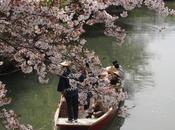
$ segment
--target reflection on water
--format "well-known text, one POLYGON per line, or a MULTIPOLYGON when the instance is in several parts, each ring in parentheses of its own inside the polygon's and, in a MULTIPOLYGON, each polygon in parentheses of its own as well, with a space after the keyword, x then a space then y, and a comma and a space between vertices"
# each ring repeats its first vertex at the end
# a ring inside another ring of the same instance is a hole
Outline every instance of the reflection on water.
MULTIPOLYGON (((87 47, 94 50, 100 57, 104 66, 111 65, 112 61, 117 59, 126 71, 126 77, 125 86, 129 93, 129 99, 126 104, 130 106, 135 105, 137 106, 129 111, 130 115, 126 120, 117 116, 105 130, 141 130, 155 130, 153 126, 157 123, 165 124, 166 120, 170 122, 169 128, 173 129, 173 123, 170 121, 173 119, 172 115, 165 111, 173 112, 175 105, 171 108, 167 108, 166 105, 170 106, 174 100, 173 92, 174 88, 167 86, 167 82, 172 84, 169 86, 173 86, 173 73, 170 78, 167 78, 169 73, 167 72, 165 68, 172 68, 168 71, 174 72, 175 61, 172 61, 170 57, 174 54, 172 44, 169 44, 167 51, 163 51, 167 46, 163 43, 172 43, 175 37, 174 33, 175 27, 173 24, 175 20, 173 17, 164 18, 158 17, 154 17, 154 15, 149 12, 143 15, 143 9, 130 14, 132 17, 119 21, 121 25, 125 27, 128 33, 127 39, 123 46, 117 46, 114 38, 104 36, 101 32, 99 25, 93 30, 89 29, 91 34, 86 37, 88 42, 87 47), (164 54, 163 65, 161 60, 154 60, 158 57, 156 52, 164 54), (166 96, 163 91, 166 85, 168 92, 166 96), (162 76, 162 72, 167 75, 162 76), (162 109, 157 109, 154 107, 159 107, 162 109), (151 114, 155 114, 153 119, 151 114), (167 29, 162 30, 163 26, 167 29), (172 32, 171 36, 167 34, 172 32), (164 123, 159 121, 163 119, 164 123), (170 48, 171 54, 169 51, 170 48), (168 60, 165 58, 168 57, 168 60), (147 128, 149 129, 142 129, 147 128)), ((42 85, 37 82, 36 76, 32 75, 28 75, 24 76, 17 72, 16 74, 4 77, 0 77, 8 86, 9 94, 13 99, 12 104, 7 106, 9 109, 12 108, 18 113, 22 115, 21 119, 23 123, 28 123, 33 125, 35 130, 51 130, 53 122, 53 115, 57 105, 58 99, 58 93, 56 92, 56 88, 58 81, 58 77, 51 76, 49 84, 45 85, 42 85)), ((1 127, 0 125, 0 130, 5 130, 1 127)), ((165 130, 160 127, 159 130, 165 130)))
MULTIPOLYGON (((174 115, 175 103, 175 93, 174 95, 175 90, 174 85, 175 85, 174 81, 175 73, 174 75, 175 67, 174 69, 175 63, 175 59, 173 58, 175 45, 174 43, 175 39, 175 27, 174 23, 175 21, 175 17, 169 17, 169 18, 159 21, 159 22, 161 26, 165 26, 166 29, 161 32, 155 32, 154 37, 149 41, 148 44, 148 50, 154 53, 154 58, 149 60, 149 63, 151 67, 151 69, 154 73, 154 77, 155 87, 153 88, 146 87, 141 91, 137 93, 135 93, 135 97, 133 101, 136 105, 136 106, 137 107, 130 111, 131 116, 130 117, 126 119, 125 125, 123 126, 122 130, 126 130, 131 129, 138 130, 142 129, 143 130, 157 130, 174 129, 175 127, 174 123, 173 122, 175 119, 174 115), (166 20, 168 19, 169 21, 166 20)), ((159 24, 156 25, 159 26, 159 24)))

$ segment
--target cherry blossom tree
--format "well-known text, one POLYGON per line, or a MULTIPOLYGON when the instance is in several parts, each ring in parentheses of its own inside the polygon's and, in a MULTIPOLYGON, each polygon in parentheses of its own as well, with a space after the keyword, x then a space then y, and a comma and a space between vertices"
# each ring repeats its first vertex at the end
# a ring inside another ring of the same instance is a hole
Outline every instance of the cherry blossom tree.
POLYGON ((71 61, 74 63, 75 71, 79 68, 84 68, 88 61, 92 72, 96 73, 95 75, 99 74, 101 68, 101 64, 99 59, 94 53, 87 50, 84 46, 86 40, 81 38, 81 34, 85 32, 83 26, 87 24, 89 25, 93 25, 97 23, 104 23, 105 28, 104 33, 109 36, 115 36, 118 44, 123 43, 124 39, 126 35, 125 30, 118 26, 115 22, 118 18, 128 16, 127 11, 133 10, 135 8, 144 5, 151 9, 156 10, 159 14, 164 15, 173 14, 175 10, 171 10, 166 7, 165 6, 162 0, 80 0, 73 0, 68 3, 63 8, 59 8, 59 2, 55 0, 51 1, 49 5, 44 4, 43 0, 0 0, 0 13, 1 17, 0 22, 0 52, 3 56, 8 58, 14 60, 24 73, 30 73, 34 70, 38 71, 37 72, 39 81, 42 83, 48 82, 47 74, 50 73, 59 74, 61 69, 59 63, 66 59, 71 61), (123 8, 123 12, 118 16, 113 16, 105 10, 112 5, 119 6, 123 8), (96 69, 98 65, 99 69, 96 69))
MULTIPOLYGON (((84 70, 86 72, 87 76, 86 80, 82 83, 77 83, 79 82, 71 79, 71 84, 74 85, 80 84, 82 90, 89 90, 99 94, 99 96, 104 103, 110 107, 119 103, 114 99, 118 95, 113 91, 110 92, 111 89, 105 88, 110 86, 109 82, 100 80, 98 77, 103 72, 103 68, 99 58, 91 51, 84 47, 86 40, 81 37, 84 32, 85 34, 84 25, 94 25, 98 23, 104 24, 104 34, 108 36, 116 37, 116 43, 120 45, 123 43, 126 36, 126 31, 117 25, 117 19, 127 17, 128 15, 128 11, 144 6, 155 11, 159 14, 164 16, 171 15, 175 15, 175 10, 167 8, 162 0, 69 0, 62 3, 58 0, 52 0, 48 1, 42 0, 0 0, 0 55, 16 63, 16 66, 21 69, 25 73, 31 73, 36 70, 38 76, 38 80, 42 83, 46 83, 49 81, 48 76, 49 73, 60 75, 62 71, 60 64, 62 61, 67 60, 72 62, 71 68, 75 73, 75 77, 79 75, 80 70, 84 70), (123 11, 119 14, 114 15, 106 10, 112 6, 120 7, 123 11), (104 90, 105 94, 104 93, 100 95, 104 90)), ((33 129, 29 126, 20 125, 18 121, 15 121, 14 127, 11 127, 11 122, 6 119, 7 127, 5 128, 10 129, 18 127, 22 130, 28 130, 33 129)), ((2 110, 0 117, 12 117, 8 120, 16 120, 16 116, 13 111, 2 110)), ((0 106, 5 105, 7 99, 2 95, 6 93, 5 87, 4 89, 0 89, 1 96, 0 94, 0 106)), ((0 86, 4 86, 1 82, 0 86)), ((3 61, 0 62, 3 66, 3 61)))

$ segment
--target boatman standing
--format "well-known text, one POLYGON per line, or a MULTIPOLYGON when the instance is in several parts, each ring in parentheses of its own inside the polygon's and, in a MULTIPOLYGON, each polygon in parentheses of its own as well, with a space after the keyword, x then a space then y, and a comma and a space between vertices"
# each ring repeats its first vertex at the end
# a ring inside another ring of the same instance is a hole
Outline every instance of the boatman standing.
POLYGON ((71 63, 67 61, 65 61, 59 64, 63 67, 63 73, 60 77, 60 79, 58 85, 57 91, 61 92, 64 97, 65 97, 67 104, 68 119, 67 123, 77 122, 78 114, 78 91, 77 87, 74 87, 70 85, 69 80, 72 76, 71 76, 72 74, 70 70, 70 68, 69 68, 71 63))

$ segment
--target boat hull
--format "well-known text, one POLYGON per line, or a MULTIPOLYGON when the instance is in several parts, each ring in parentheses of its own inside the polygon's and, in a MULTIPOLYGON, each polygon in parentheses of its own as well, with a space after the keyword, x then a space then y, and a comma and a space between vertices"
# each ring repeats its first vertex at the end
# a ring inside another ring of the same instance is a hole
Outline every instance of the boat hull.
POLYGON ((116 110, 112 110, 107 116, 99 121, 92 125, 86 126, 74 125, 76 124, 70 125, 60 125, 62 126, 57 125, 57 128, 59 128, 59 130, 100 130, 105 127, 106 127, 108 123, 112 120, 113 116, 116 114, 116 110))
POLYGON ((107 126, 107 125, 112 119, 116 114, 117 110, 113 108, 112 107, 108 109, 108 110, 105 114, 98 118, 92 118, 92 119, 90 118, 78 119, 78 123, 67 124, 65 121, 67 120, 67 115, 64 115, 63 117, 63 113, 66 113, 67 108, 64 106, 66 106, 66 102, 61 98, 58 109, 56 110, 54 118, 54 130, 100 130, 105 127, 107 126))
POLYGON ((112 110, 114 111, 110 111, 112 112, 105 118, 99 122, 98 122, 95 124, 91 126, 89 130, 100 130, 108 125, 109 123, 112 119, 116 113, 116 110, 112 110))

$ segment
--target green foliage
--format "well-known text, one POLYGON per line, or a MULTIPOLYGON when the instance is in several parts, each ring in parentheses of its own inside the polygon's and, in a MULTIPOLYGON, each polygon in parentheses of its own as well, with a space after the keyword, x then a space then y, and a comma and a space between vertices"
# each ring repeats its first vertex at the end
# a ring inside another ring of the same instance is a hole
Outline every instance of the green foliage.
POLYGON ((165 3, 169 8, 175 9, 175 2, 172 1, 174 0, 170 1, 169 1, 165 3))
POLYGON ((66 6, 67 2, 67 0, 60 0, 60 8, 64 8, 66 6))
POLYGON ((42 3, 42 5, 46 6, 50 6, 52 4, 53 0, 44 0, 42 3))
MULTIPOLYGON (((54 0, 44 0, 42 3, 43 6, 52 6, 54 2, 54 0)), ((64 8, 66 6, 67 2, 67 0, 59 0, 58 4, 59 2, 60 5, 59 6, 60 8, 64 8)))

